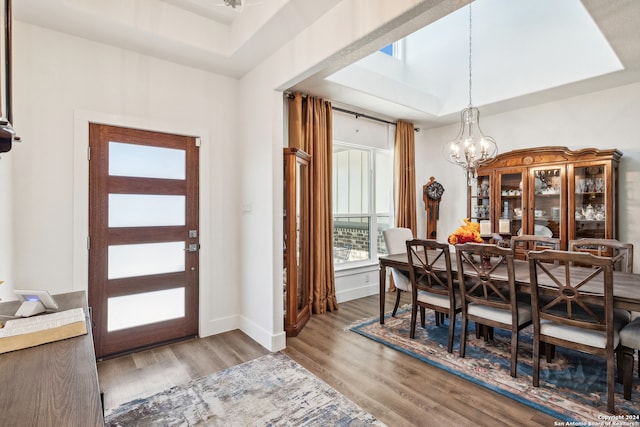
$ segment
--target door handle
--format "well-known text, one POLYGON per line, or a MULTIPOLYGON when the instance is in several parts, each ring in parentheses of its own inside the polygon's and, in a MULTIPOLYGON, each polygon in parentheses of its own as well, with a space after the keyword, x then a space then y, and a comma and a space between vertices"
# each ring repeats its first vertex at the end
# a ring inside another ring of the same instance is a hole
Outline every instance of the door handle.
POLYGON ((184 249, 185 252, 197 252, 199 249, 199 244, 192 243, 194 244, 190 244, 187 246, 189 247, 184 249))

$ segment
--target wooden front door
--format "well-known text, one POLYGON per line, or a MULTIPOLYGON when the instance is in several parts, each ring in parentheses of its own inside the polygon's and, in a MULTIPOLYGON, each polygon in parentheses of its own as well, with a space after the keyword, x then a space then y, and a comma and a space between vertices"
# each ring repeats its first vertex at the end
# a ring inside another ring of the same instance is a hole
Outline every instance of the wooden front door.
POLYGON ((198 208, 199 192, 199 153, 196 138, 90 123, 89 210, 89 304, 93 309, 94 341, 98 358, 195 335, 198 331, 199 226, 198 208))

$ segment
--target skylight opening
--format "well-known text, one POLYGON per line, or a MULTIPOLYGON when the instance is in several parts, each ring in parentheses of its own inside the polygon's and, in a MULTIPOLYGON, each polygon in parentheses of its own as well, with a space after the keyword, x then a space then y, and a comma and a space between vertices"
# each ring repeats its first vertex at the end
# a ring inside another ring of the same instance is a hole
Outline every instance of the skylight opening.
POLYGON ((389 44, 379 49, 380 52, 393 58, 398 60, 402 60, 403 56, 404 38, 395 42, 389 44))

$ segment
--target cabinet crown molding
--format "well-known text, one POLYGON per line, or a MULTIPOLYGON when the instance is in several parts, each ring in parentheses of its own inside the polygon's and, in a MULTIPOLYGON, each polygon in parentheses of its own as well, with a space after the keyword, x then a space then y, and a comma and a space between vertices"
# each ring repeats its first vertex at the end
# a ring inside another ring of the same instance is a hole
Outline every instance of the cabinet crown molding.
POLYGON ((527 166, 541 164, 549 164, 579 161, 586 161, 608 159, 618 162, 623 154, 618 149, 608 149, 604 150, 595 148, 587 148, 575 150, 560 146, 546 146, 544 147, 538 147, 514 150, 496 155, 495 159, 479 168, 477 173, 481 175, 483 171, 492 170, 497 168, 508 167, 527 166))

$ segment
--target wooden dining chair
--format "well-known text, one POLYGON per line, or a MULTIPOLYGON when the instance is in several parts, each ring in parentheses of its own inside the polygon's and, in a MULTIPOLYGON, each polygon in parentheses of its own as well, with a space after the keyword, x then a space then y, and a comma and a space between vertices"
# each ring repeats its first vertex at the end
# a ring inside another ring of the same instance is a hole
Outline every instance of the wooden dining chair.
POLYGON ((614 270, 631 273, 633 272, 633 244, 623 242, 613 239, 583 238, 569 241, 568 250, 573 251, 588 252, 595 255, 612 257, 614 261, 614 270))
POLYGON ((559 346, 603 357, 606 361, 607 371, 607 412, 614 413, 614 378, 617 355, 618 367, 622 366, 622 352, 617 352, 620 342, 619 332, 629 320, 629 313, 623 310, 614 310, 613 305, 613 259, 580 252, 546 250, 538 252, 534 251, 529 253, 529 268, 531 288, 531 299, 533 311, 533 385, 538 388, 540 373, 540 347, 544 342, 548 363, 553 353, 552 347, 559 346), (556 260, 560 261, 559 265, 548 264, 556 260))
POLYGON ((518 236, 512 236, 510 246, 514 254, 514 258, 528 260, 528 253, 533 250, 536 251, 547 249, 560 250, 560 239, 556 238, 543 236, 523 234, 518 236))
MULTIPOLYGON (((414 238, 412 230, 408 228, 396 227, 383 230, 383 236, 386 248, 388 254, 397 254, 406 252, 406 241, 414 238)), ((398 309, 402 291, 407 292, 411 292, 411 283, 408 272, 405 272, 396 268, 391 268, 391 272, 394 284, 396 288, 396 301, 391 315, 395 317, 398 309)))
POLYGON ((425 308, 435 311, 436 325, 439 325, 444 318, 441 314, 446 315, 449 319, 447 352, 452 353, 456 316, 461 310, 461 302, 459 290, 455 289, 451 265, 451 257, 449 245, 445 243, 440 243, 435 240, 414 239, 406 242, 406 247, 410 269, 410 274, 412 294, 412 306, 410 338, 415 338, 417 311, 419 306, 421 313, 421 326, 425 328, 425 308), (434 263, 444 263, 444 271, 441 266, 434 268, 434 263))
POLYGON ((517 366, 517 354, 519 331, 532 323, 531 307, 529 303, 519 302, 515 282, 514 257, 511 249, 485 244, 468 243, 455 245, 458 275, 462 304, 462 329, 460 341, 460 356, 464 358, 467 338, 468 321, 476 321, 476 327, 483 325, 511 331, 511 376, 516 378, 517 366))

